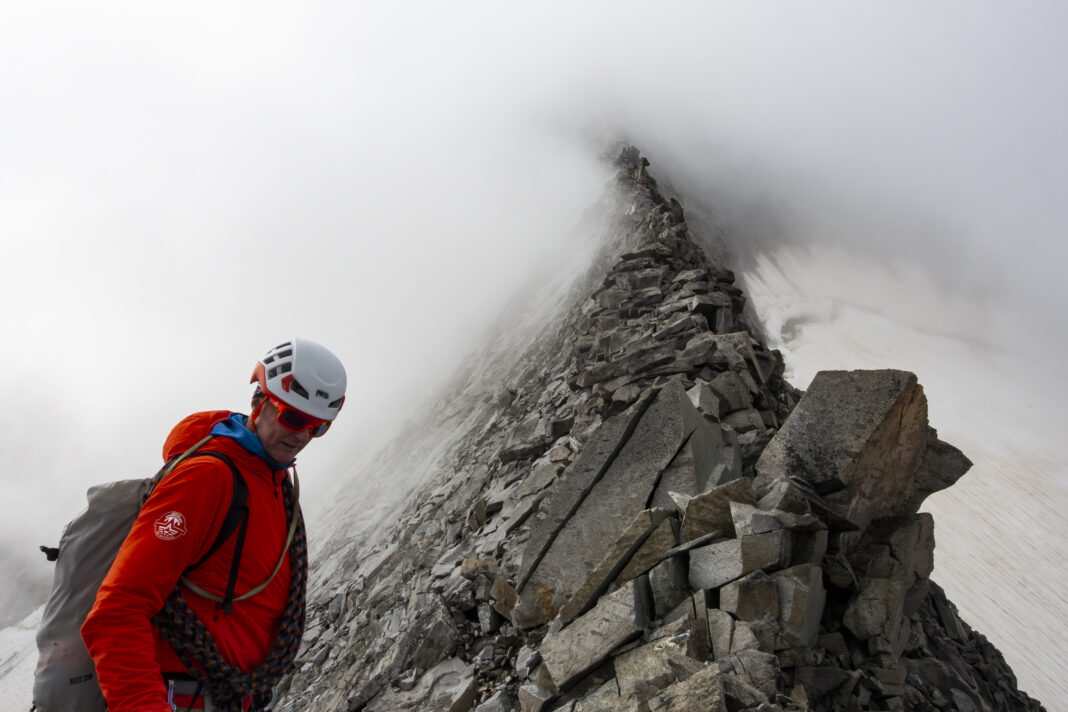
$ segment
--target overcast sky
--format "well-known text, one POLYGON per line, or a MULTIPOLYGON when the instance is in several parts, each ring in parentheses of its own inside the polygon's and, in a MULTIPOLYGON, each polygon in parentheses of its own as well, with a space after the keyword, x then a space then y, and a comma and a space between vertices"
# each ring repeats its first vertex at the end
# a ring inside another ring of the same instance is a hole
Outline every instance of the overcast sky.
MULTIPOLYGON (((595 159, 604 137, 622 133, 638 143, 681 193, 718 207, 740 224, 760 224, 759 239, 851 249, 923 271, 959 301, 1000 306, 993 318, 944 316, 931 329, 980 322, 998 333, 982 336, 1007 349, 1023 337, 1052 381, 1043 408, 1065 393, 1059 354, 1065 335, 1064 228, 1068 210, 1067 11, 1061 2, 969 2, 922 3, 509 2, 287 3, 5 3, 0 23, 0 231, 5 259, 0 263, 1 473, 10 507, 0 522, 2 542, 19 548, 54 541, 93 481, 147 475, 158 467, 160 446, 172 424, 194 410, 245 407, 252 364, 265 349, 295 334, 318 340, 336 351, 350 370, 350 397, 336 428, 301 457, 308 496, 378 443, 471 348, 515 283, 567 243, 568 232, 608 178, 595 159)), ((911 313, 933 314, 922 301, 911 313)))

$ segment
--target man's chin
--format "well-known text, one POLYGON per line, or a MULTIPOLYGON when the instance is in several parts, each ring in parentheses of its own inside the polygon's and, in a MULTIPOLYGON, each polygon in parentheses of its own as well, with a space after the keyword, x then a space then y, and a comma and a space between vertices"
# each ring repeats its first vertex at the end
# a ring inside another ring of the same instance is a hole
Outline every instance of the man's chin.
POLYGON ((267 453, 271 458, 280 463, 287 463, 291 461, 295 458, 302 448, 285 448, 283 449, 276 449, 267 453))

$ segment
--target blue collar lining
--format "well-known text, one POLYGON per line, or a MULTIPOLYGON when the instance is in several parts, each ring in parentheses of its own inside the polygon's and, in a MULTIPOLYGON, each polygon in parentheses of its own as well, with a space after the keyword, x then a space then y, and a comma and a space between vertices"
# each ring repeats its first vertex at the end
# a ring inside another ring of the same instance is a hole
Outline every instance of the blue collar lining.
POLYGON ((232 413, 229 418, 214 425, 211 431, 212 435, 231 438, 249 452, 261 458, 275 471, 287 469, 295 464, 295 460, 285 464, 277 462, 267 454, 258 436, 247 427, 248 416, 240 413, 232 413))

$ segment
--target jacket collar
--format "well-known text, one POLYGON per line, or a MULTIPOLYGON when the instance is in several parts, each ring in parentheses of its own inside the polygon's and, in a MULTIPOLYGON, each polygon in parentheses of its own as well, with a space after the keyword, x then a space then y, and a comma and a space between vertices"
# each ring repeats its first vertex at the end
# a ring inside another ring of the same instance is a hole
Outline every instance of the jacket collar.
POLYGON ((248 416, 240 413, 232 413, 230 417, 214 425, 211 430, 212 435, 230 438, 234 440, 249 452, 261 458, 275 471, 286 470, 294 465, 295 459, 285 464, 277 462, 267 454, 258 436, 247 427, 248 416))

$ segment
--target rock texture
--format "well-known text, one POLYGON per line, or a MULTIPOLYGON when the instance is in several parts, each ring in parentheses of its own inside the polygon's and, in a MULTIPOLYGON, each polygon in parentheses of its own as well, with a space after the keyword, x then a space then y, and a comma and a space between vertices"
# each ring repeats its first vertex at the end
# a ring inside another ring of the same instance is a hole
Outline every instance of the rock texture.
POLYGON ((1040 710, 1042 706, 1019 691, 1000 654, 963 622, 931 580, 935 524, 917 511, 925 496, 954 483, 971 464, 928 425, 925 395, 914 375, 899 371, 821 372, 803 395, 783 380, 783 359, 765 346, 746 317, 745 299, 731 272, 694 244, 677 198, 664 199, 637 150, 626 146, 615 160, 619 172, 600 207, 606 240, 592 267, 525 352, 475 362, 443 400, 435 425, 451 433, 435 452, 435 474, 403 507, 356 535, 339 533, 313 573, 312 608, 299 670, 283 684, 278 710, 608 711, 945 710, 1040 710))

